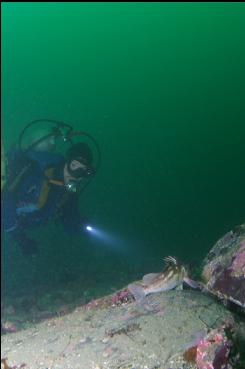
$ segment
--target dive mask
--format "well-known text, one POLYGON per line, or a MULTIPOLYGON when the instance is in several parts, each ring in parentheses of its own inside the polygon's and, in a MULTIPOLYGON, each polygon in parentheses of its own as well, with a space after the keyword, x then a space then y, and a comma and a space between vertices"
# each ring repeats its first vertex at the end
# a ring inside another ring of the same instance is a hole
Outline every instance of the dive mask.
POLYGON ((87 178, 95 174, 95 172, 92 166, 88 165, 84 160, 80 158, 77 158, 70 161, 67 166, 68 171, 71 176, 77 179, 86 178, 87 178))

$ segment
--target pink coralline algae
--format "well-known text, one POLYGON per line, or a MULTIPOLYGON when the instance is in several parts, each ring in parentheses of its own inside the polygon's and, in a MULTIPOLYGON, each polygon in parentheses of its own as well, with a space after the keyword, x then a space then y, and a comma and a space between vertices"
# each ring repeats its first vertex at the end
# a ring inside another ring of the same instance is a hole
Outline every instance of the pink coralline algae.
POLYGON ((229 358, 228 358, 230 351, 231 344, 227 339, 224 332, 218 332, 218 330, 213 330, 204 338, 200 340, 199 344, 197 345, 196 356, 196 364, 198 369, 229 369, 229 358))
POLYGON ((5 322, 1 322, 1 333, 5 334, 6 333, 14 333, 18 331, 19 330, 17 326, 12 322, 8 321, 3 321, 5 322))
POLYGON ((120 304, 129 302, 130 298, 132 298, 131 294, 130 293, 127 289, 120 291, 114 295, 112 297, 111 301, 113 305, 120 305, 120 304))
POLYGON ((90 302, 83 306, 87 310, 89 310, 99 308, 105 308, 111 306, 117 306, 122 304, 127 303, 133 300, 133 298, 129 291, 127 289, 119 291, 112 296, 108 296, 90 301, 90 302))

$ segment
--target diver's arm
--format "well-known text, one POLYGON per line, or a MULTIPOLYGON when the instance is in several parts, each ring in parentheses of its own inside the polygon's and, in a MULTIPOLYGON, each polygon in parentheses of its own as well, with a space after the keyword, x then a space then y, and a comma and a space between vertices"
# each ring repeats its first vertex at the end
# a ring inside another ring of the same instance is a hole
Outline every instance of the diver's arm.
POLYGON ((3 191, 1 206, 2 214, 1 223, 1 227, 4 232, 9 235, 12 240, 17 243, 20 248, 21 248, 23 253, 27 254, 32 252, 35 248, 36 250, 36 245, 35 241, 31 240, 26 236, 25 231, 20 224, 16 212, 16 208, 15 197, 12 192, 7 191, 3 191))
POLYGON ((18 243, 20 243, 25 237, 24 231, 21 228, 18 222, 18 218, 16 212, 16 206, 14 197, 12 193, 10 192, 5 192, 2 197, 2 214, 1 225, 3 229, 3 231, 7 233, 6 234, 10 235, 11 238, 18 243))
POLYGON ((6 190, 7 191, 3 191, 1 201, 1 215, 2 213, 1 222, 1 228, 7 233, 12 233, 18 226, 16 210, 16 204, 14 195, 10 192, 6 190))

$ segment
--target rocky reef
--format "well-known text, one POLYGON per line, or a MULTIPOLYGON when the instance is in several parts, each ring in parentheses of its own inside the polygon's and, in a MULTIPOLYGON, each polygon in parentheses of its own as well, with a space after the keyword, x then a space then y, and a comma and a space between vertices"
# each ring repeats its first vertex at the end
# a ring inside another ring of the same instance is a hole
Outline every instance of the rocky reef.
POLYGON ((229 302, 238 305, 241 309, 241 311, 245 311, 245 224, 242 224, 224 235, 211 249, 204 261, 202 276, 208 291, 221 298, 224 302, 229 303, 229 302))

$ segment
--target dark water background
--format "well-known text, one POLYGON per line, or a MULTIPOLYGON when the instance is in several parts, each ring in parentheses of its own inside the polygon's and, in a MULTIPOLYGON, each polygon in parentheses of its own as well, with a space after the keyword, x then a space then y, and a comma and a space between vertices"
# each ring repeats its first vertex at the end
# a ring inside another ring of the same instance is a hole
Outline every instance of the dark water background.
POLYGON ((68 238, 59 226, 50 225, 32 233, 41 246, 40 255, 33 261, 24 258, 19 251, 8 239, 4 238, 4 256, 2 264, 2 279, 5 293, 23 293, 44 288, 48 291, 66 287, 68 282, 79 280, 77 294, 102 288, 105 293, 149 272, 157 271, 162 268, 162 258, 167 255, 175 255, 185 262, 198 264, 218 238, 244 220, 245 158, 245 3, 28 3, 2 3, 2 134, 5 147, 10 147, 26 124, 35 119, 46 118, 61 120, 90 133, 98 140, 102 154, 101 169, 80 200, 81 213, 91 219, 94 225, 110 237, 105 241, 98 239, 68 238))

